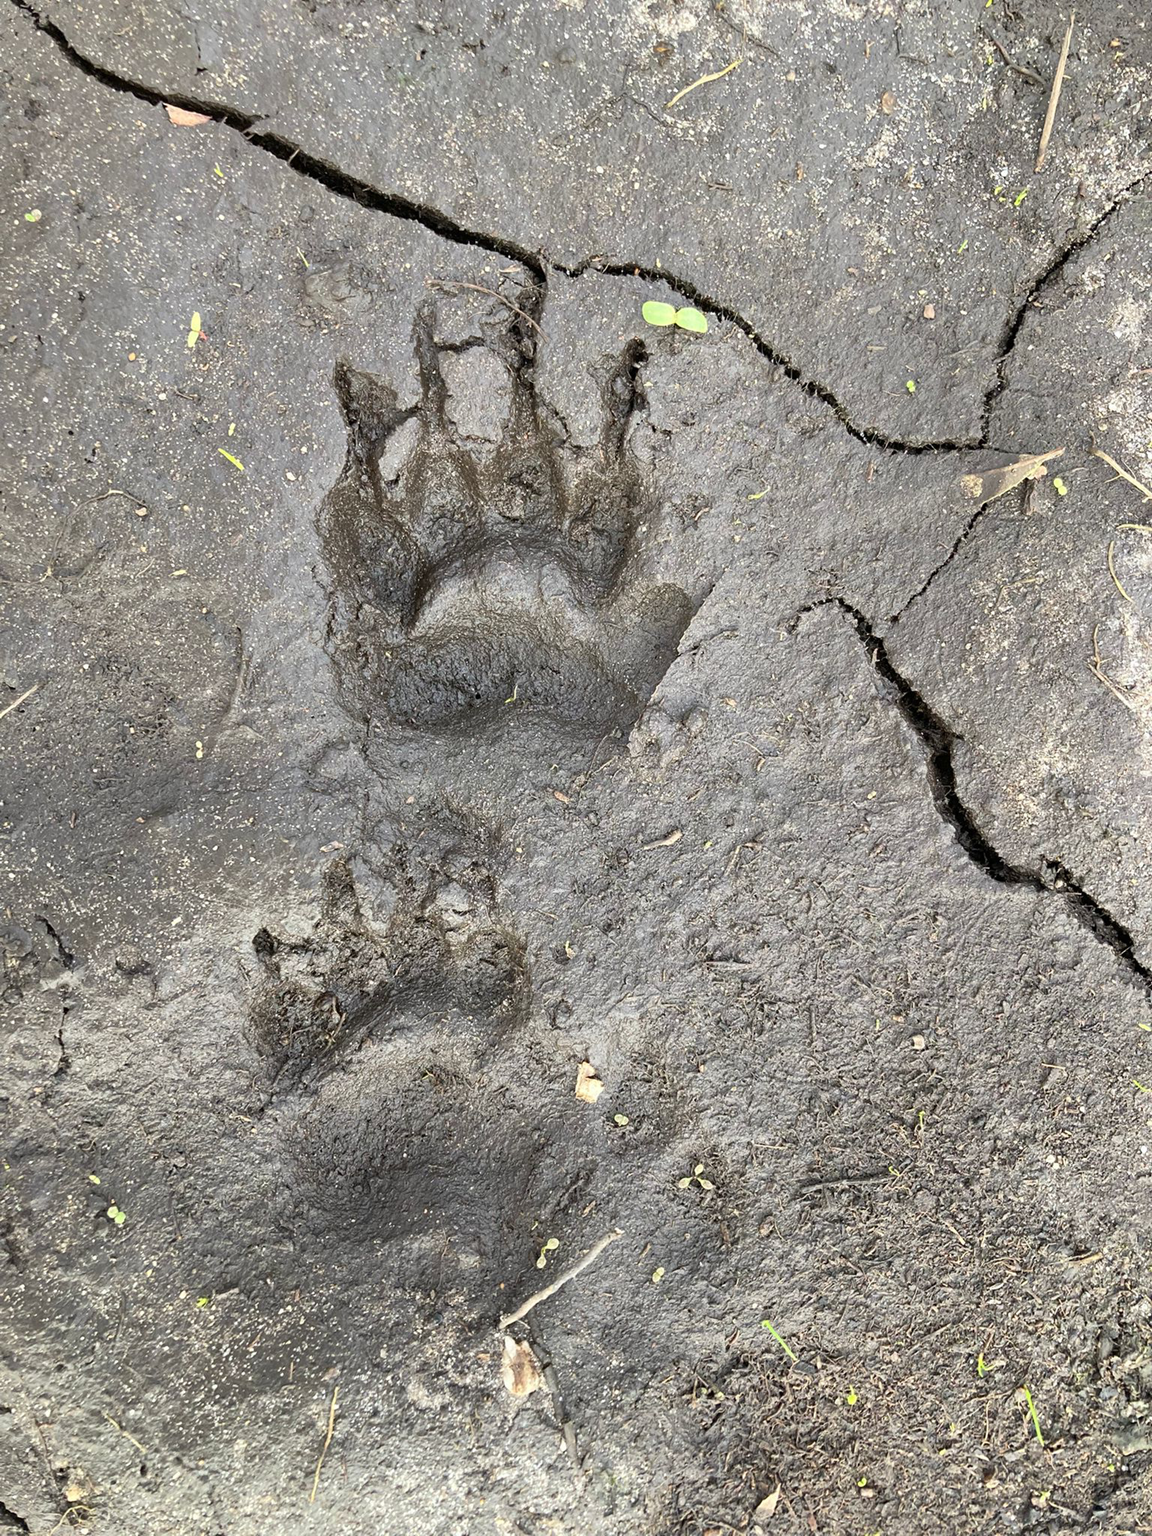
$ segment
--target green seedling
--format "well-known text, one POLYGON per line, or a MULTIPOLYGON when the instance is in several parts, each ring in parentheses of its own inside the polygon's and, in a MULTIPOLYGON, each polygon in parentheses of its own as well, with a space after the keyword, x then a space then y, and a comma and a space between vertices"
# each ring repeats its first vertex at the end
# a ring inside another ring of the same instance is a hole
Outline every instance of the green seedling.
POLYGON ((858 1395, 854 1388, 849 1388, 844 1400, 848 1406, 854 1406, 858 1401, 858 1395))
POLYGON ((546 1267, 548 1254, 557 1250, 559 1246, 559 1241, 553 1237, 546 1240, 541 1247, 536 1263, 537 1268, 542 1269, 546 1267))
POLYGON ((688 1188, 694 1183, 698 1184, 703 1190, 710 1191, 714 1189, 713 1183, 708 1179, 702 1176, 704 1172, 704 1164, 695 1165, 693 1173, 678 1180, 678 1187, 682 1189, 688 1188))
POLYGON ((1062 497, 1068 494, 1068 488, 1063 479, 1059 476, 1053 476, 1052 485, 1057 494, 1062 497))
POLYGON ((659 327, 675 326, 697 334, 707 334, 708 322, 706 316, 696 308, 690 307, 678 308, 665 302, 648 300, 642 305, 642 315, 647 324, 659 327))
POLYGON ((222 448, 218 448, 218 452, 235 467, 242 472, 244 472, 244 466, 240 460, 222 448))
POLYGON ((659 1284, 662 1280, 666 1272, 664 1266, 658 1266, 652 1273, 651 1278, 652 1284, 659 1284))
POLYGON ((107 1209, 106 1214, 109 1220, 119 1227, 122 1227, 126 1218, 126 1213, 121 1210, 116 1204, 112 1204, 107 1209))
POLYGON ((206 1296, 201 1296, 196 1299, 196 1304, 197 1308, 206 1308, 210 1303, 210 1297, 206 1296))
POLYGON ((1026 1385, 1021 1388, 1038 1443, 1042 1449, 1045 1443, 1041 1430, 1037 1412, 1029 1387, 1026 1385))
POLYGON ((629 1117, 618 1113, 613 1115, 613 1120, 616 1125, 622 1127, 629 1125, 629 1117))
POLYGON ((768 1319, 761 1321, 761 1326, 767 1330, 780 1346, 788 1358, 792 1361, 797 1361, 798 1357, 789 1345, 768 1319))
POLYGON ((33 223, 40 221, 42 214, 41 210, 37 209, 33 209, 24 213, 24 218, 26 222, 33 223))
POLYGON ((917 386, 915 381, 911 379, 906 381, 906 388, 909 394, 915 394, 917 386))

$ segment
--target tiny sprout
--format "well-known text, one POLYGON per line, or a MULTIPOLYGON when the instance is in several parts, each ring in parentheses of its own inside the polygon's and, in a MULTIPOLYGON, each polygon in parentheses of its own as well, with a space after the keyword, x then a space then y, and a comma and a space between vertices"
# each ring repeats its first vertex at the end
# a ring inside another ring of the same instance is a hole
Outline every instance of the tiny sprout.
POLYGON ((865 1475, 857 1480, 857 1486, 862 1488, 868 1486, 868 1480, 865 1475))
POLYGON ((957 249, 957 254, 962 254, 967 248, 969 244, 969 240, 966 236, 965 238, 957 249))
POLYGON ((911 379, 906 381, 906 388, 909 394, 915 394, 917 386, 915 381, 911 379))
POLYGON ((704 1172, 704 1167, 702 1163, 695 1166, 692 1174, 678 1180, 678 1187, 682 1189, 690 1187, 695 1182, 703 1189, 709 1191, 714 1190, 714 1184, 707 1178, 702 1176, 704 1172))
POLYGON ((95 1185, 100 1185, 101 1181, 100 1177, 95 1174, 89 1174, 88 1178, 91 1183, 95 1185))
POLYGON ((976 1368, 978 1378, 982 1378, 988 1371, 988 1367, 981 1352, 977 1355, 976 1368))
POLYGON ((625 1126, 629 1124, 629 1117, 618 1113, 613 1116, 614 1123, 618 1126, 625 1126))
POLYGON ((1053 488, 1059 496, 1064 497, 1068 492, 1068 488, 1061 476, 1054 476, 1052 482, 1053 488))
POLYGON ((542 1269, 546 1267, 547 1263, 547 1256, 550 1252, 554 1252, 559 1246, 559 1241, 555 1238, 550 1238, 545 1241, 540 1250, 536 1263, 536 1267, 542 1269))
POLYGON ((38 222, 42 217, 42 212, 38 209, 33 209, 24 214, 25 221, 32 223, 38 222))
POLYGON ((210 1298, 207 1296, 201 1296, 196 1299, 196 1306, 199 1308, 206 1308, 210 1303, 210 1298))
POLYGON ((796 1354, 776 1329, 770 1320, 764 1319, 761 1323, 762 1327, 766 1329, 780 1346, 788 1358, 794 1362, 799 1358, 796 1354))
POLYGON ((845 1397, 845 1401, 848 1406, 854 1406, 858 1400, 858 1395, 853 1388, 850 1388, 845 1397))
POLYGON ((659 1266, 652 1272, 651 1278, 652 1284, 659 1284, 662 1280, 666 1272, 664 1266, 659 1266))
POLYGON ((123 1225, 126 1218, 126 1213, 121 1210, 116 1204, 112 1204, 107 1208, 106 1215, 113 1223, 119 1227, 123 1225))
POLYGON ((661 301, 648 300, 642 305, 642 315, 646 323, 659 327, 675 326, 697 334, 707 334, 708 324, 706 316, 694 307, 677 307, 661 301))

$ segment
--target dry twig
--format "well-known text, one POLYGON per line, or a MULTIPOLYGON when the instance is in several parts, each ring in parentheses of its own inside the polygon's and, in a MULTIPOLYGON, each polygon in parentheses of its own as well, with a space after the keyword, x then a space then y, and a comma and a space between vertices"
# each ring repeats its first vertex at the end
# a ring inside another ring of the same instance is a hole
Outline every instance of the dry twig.
POLYGON ((472 290, 493 297, 533 327, 543 339, 544 335, 539 323, 500 292, 478 284, 459 280, 447 280, 428 278, 425 285, 445 290, 451 288, 472 290))
POLYGON ((17 708, 38 691, 40 684, 38 683, 33 685, 11 703, 0 711, 0 719, 17 708))
POLYGON ((1034 170, 1039 173, 1043 165, 1054 123, 1065 72, 1076 13, 1072 10, 1054 78, 1043 127, 1034 170))
POLYGON ((701 85, 721 79, 741 64, 743 60, 738 58, 719 71, 713 73, 705 74, 685 87, 677 93, 666 103, 665 110, 668 111, 687 95, 701 85))
POLYGON ((335 1409, 339 1390, 339 1385, 334 1387, 329 1407, 326 1433, 315 1471, 313 1483, 308 1503, 314 1503, 317 1493, 322 1468, 326 1453, 333 1437, 335 1409))
POLYGON ((1119 462, 1103 451, 1094 447, 1092 450, 1093 456, 1099 458, 1115 471, 1116 475, 1124 480, 1140 492, 1145 499, 1152 500, 1152 491, 1122 467, 1119 462))
POLYGON ((550 1284, 532 1295, 514 1311, 501 1317, 499 1325, 501 1330, 505 1330, 523 1318, 541 1302, 550 1297, 594 1262, 609 1245, 623 1235, 621 1229, 613 1229, 598 1241, 585 1256, 563 1272, 550 1284))

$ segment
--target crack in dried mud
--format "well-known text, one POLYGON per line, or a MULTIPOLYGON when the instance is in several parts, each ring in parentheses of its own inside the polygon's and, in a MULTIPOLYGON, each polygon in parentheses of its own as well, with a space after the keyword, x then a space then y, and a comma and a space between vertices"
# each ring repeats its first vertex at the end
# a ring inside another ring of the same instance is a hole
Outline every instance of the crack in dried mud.
POLYGON ((936 810, 969 860, 987 877, 1000 884, 1056 896, 1093 938, 1110 948, 1126 975, 1152 1002, 1152 970, 1136 957, 1133 933, 1078 881, 1060 859, 1041 854, 1037 870, 1009 862, 989 839, 959 795, 953 750, 960 739, 891 660, 884 641, 865 614, 842 597, 828 597, 806 604, 797 613, 789 627, 793 630, 805 613, 827 606, 837 607, 851 621, 886 692, 917 739, 925 757, 928 784, 936 810))
POLYGON ((524 264, 545 287, 550 269, 574 278, 591 269, 607 276, 636 276, 665 284, 707 313, 738 327, 764 357, 807 394, 827 406, 852 438, 882 451, 909 454, 987 447, 991 413, 1005 386, 1006 367, 1030 306, 1073 256, 1086 247, 1109 218, 1139 189, 1152 170, 1145 172, 1081 233, 1059 251, 1032 284, 1004 328, 994 362, 995 377, 982 402, 980 434, 977 438, 905 440, 857 425, 831 388, 808 377, 736 310, 702 292, 695 284, 668 271, 629 262, 600 262, 594 257, 569 266, 492 233, 470 229, 439 210, 396 193, 385 192, 327 162, 277 134, 256 129, 262 119, 214 101, 178 94, 167 94, 106 69, 79 51, 57 24, 41 14, 26 0, 11 2, 50 38, 71 65, 106 87, 158 106, 169 104, 205 114, 242 135, 252 144, 336 195, 404 221, 414 222, 447 241, 479 248, 524 264))

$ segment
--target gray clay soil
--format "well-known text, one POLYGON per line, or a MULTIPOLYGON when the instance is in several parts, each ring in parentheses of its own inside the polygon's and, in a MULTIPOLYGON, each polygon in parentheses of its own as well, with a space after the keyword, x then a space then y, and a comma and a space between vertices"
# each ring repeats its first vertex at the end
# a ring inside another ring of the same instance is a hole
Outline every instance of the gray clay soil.
POLYGON ((16 2, 0 13, 4 92, 0 757, 4 899, 0 1531, 138 1536, 808 1536, 962 1536, 1152 1531, 1152 511, 1151 260, 1152 38, 1145 6, 1087 0, 1078 13, 1048 164, 1032 168, 1067 15, 1046 0, 612 0, 390 5, 353 0, 16 2), (545 1370, 539 1391, 513 1397, 502 1380, 500 1316, 617 1230, 596 1262, 509 1329, 545 1370), (1060 447, 1047 475, 989 499, 993 470, 1060 447), (707 335, 645 325, 646 299, 700 307, 707 335), (585 1060, 604 1086, 594 1103, 573 1091, 585 1060))

